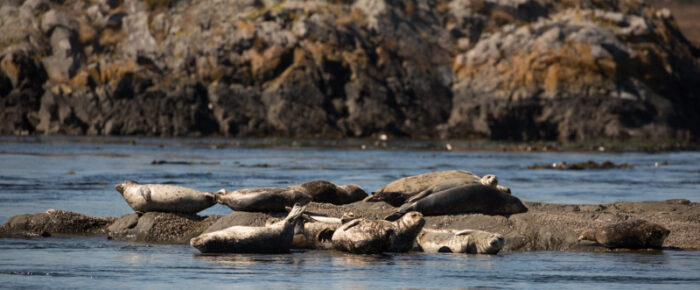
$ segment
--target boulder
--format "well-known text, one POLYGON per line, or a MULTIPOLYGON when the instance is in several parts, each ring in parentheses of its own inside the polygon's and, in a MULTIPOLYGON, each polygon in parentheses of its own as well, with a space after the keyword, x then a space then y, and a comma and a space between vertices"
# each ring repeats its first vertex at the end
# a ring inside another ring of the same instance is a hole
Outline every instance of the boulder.
POLYGON ((155 212, 148 212, 143 214, 139 214, 135 213, 122 216, 109 226, 106 231, 109 237, 114 240, 153 243, 171 243, 175 244, 188 243, 191 238, 199 235, 214 222, 218 220, 221 216, 213 216, 203 217, 195 215, 155 212))
POLYGON ((14 216, 7 220, 0 231, 20 233, 24 232, 39 233, 46 232, 52 234, 102 234, 106 233, 106 227, 117 219, 113 217, 93 217, 73 212, 62 210, 50 209, 44 212, 33 214, 26 214, 14 216))

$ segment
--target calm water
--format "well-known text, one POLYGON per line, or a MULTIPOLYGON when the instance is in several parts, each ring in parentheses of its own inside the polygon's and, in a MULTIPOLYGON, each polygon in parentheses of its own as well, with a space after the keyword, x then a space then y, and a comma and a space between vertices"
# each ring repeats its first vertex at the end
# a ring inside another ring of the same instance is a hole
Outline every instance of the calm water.
MULTIPOLYGON (((407 150, 373 150, 314 148, 256 148, 230 147, 212 149, 214 145, 233 140, 185 139, 140 139, 134 144, 127 139, 98 139, 98 143, 82 138, 28 138, 0 137, 0 223, 17 214, 40 212, 50 208, 65 209, 98 216, 119 216, 132 211, 112 186, 126 179, 147 183, 173 183, 208 191, 249 187, 282 186, 318 179, 328 180, 341 184, 354 183, 372 191, 399 177, 439 170, 465 169, 480 175, 491 173, 498 175, 501 184, 511 187, 513 194, 524 200, 563 203, 604 203, 616 201, 661 200, 679 197, 700 202, 700 152, 650 154, 640 153, 606 154, 556 153, 477 153, 407 150), (631 169, 573 171, 527 170, 528 165, 563 161, 574 162, 588 160, 633 164, 631 169), (194 163, 186 165, 151 165, 153 159, 194 163), (669 164, 656 167, 653 163, 665 161, 669 164)), ((700 283, 700 251, 666 251, 654 254, 624 253, 565 253, 555 252, 511 253, 494 256, 476 256, 416 253, 381 256, 357 256, 321 251, 296 252, 285 255, 244 255, 200 256, 195 249, 185 245, 153 245, 113 242, 101 237, 53 237, 33 240, 0 239, 0 288, 173 288, 225 288, 241 286, 300 288, 403 287, 576 288, 697 288, 700 283)), ((228 214, 229 208, 217 205, 200 214, 228 214)), ((413 143, 406 143, 405 148, 415 148, 413 143)))

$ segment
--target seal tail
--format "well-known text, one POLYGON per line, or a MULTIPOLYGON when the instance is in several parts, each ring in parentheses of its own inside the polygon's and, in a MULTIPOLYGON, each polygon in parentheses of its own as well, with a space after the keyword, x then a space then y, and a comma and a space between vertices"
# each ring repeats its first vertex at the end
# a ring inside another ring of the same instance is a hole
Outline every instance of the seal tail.
POLYGON ((361 200, 364 202, 376 202, 379 200, 376 200, 375 192, 372 192, 372 193, 361 200))

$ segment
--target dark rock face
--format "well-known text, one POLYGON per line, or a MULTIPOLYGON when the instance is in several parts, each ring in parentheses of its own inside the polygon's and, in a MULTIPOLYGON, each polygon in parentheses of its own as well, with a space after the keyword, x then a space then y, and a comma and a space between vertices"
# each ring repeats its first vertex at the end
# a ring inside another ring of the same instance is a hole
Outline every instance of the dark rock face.
POLYGON ((105 233, 106 227, 117 219, 113 217, 96 217, 86 216, 78 213, 62 210, 50 209, 45 212, 33 214, 27 214, 11 217, 0 230, 0 232, 20 233, 25 232, 36 233, 65 234, 100 234, 105 233))
POLYGON ((225 4, 197 1, 175 1, 167 7, 154 7, 138 0, 87 2, 74 0, 59 1, 19 0, 0 3, 0 123, 0 134, 135 135, 168 136, 224 136, 359 137, 383 134, 414 138, 485 138, 505 140, 585 140, 599 138, 655 140, 696 140, 700 134, 700 71, 697 61, 700 52, 683 37, 670 13, 631 1, 567 1, 533 0, 511 1, 422 1, 365 0, 332 2, 271 1, 235 1, 225 4))
POLYGON ((212 224, 218 220, 221 216, 216 216, 202 217, 194 215, 154 212, 148 212, 141 215, 137 214, 130 214, 122 216, 107 228, 107 232, 110 238, 122 241, 129 241, 153 243, 189 243, 190 239, 199 235, 212 224))

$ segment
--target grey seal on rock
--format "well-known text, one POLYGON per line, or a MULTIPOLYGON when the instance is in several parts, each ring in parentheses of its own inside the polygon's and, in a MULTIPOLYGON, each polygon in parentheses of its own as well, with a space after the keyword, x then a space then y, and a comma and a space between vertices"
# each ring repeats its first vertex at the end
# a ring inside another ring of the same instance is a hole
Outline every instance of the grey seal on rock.
POLYGON ((453 214, 478 213, 493 215, 507 215, 527 212, 525 205, 516 197, 495 188, 481 184, 468 184, 437 192, 410 204, 405 204, 394 213, 385 218, 391 221, 397 219, 407 212, 417 211, 427 216, 453 214))
POLYGON ((287 187, 289 188, 303 192, 312 197, 313 201, 323 203, 329 203, 337 205, 342 205, 362 200, 368 195, 360 186, 352 184, 340 186, 328 181, 316 180, 293 186, 287 187))
MULTIPOLYGON (((300 223, 295 230, 295 234, 292 243, 292 247, 298 249, 332 249, 333 247, 331 240, 334 231, 343 224, 355 219, 357 217, 351 212, 349 212, 344 214, 341 218, 303 215, 304 221, 302 228, 300 223)), ((279 220, 275 218, 268 219, 267 224, 273 224, 279 220)))
POLYGON ((390 222, 382 220, 370 220, 362 218, 353 220, 340 226, 333 234, 331 240, 334 248, 338 250, 359 254, 376 254, 384 252, 406 252, 412 248, 416 237, 420 232, 425 224, 425 220, 420 212, 410 212, 405 215, 399 220, 395 222, 390 222))
POLYGON ((216 192, 216 202, 227 206, 232 209, 237 211, 258 212, 285 212, 285 206, 291 206, 297 203, 304 204, 311 202, 312 197, 300 191, 288 188, 268 187, 263 188, 243 189, 240 190, 230 191, 223 189, 216 192))
POLYGON ((643 220, 632 220, 605 226, 599 229, 586 230, 579 236, 578 241, 587 240, 596 242, 608 248, 625 248, 632 249, 655 248, 661 248, 665 240, 671 231, 660 225, 643 220))
POLYGON ((128 180, 116 185, 115 188, 123 197, 132 209, 138 212, 152 212, 154 211, 193 214, 210 207, 216 203, 215 194, 208 192, 203 192, 190 188, 180 186, 164 184, 140 184, 134 181, 128 180))
POLYGON ((445 230, 423 229, 416 239, 417 243, 424 252, 433 253, 443 252, 450 253, 485 254, 497 254, 503 248, 505 240, 500 234, 476 230, 467 230, 457 231, 445 230))
POLYGON ((303 222, 302 215, 306 207, 296 203, 285 219, 270 225, 264 227, 234 226, 222 230, 200 235, 190 240, 190 245, 196 248, 203 253, 283 253, 288 252, 292 245, 294 235, 297 224, 303 222))
MULTIPOLYGON (((498 185, 498 178, 492 174, 488 174, 480 178, 471 172, 458 170, 451 170, 447 171, 432 172, 398 179, 379 189, 374 193, 363 200, 369 202, 385 200, 385 195, 381 193, 401 193, 409 196, 405 202, 410 203, 421 199, 433 193, 445 190, 462 185, 478 183, 496 188, 506 193, 512 192, 508 187, 498 185)), ((397 202, 397 199, 392 199, 393 202, 397 202)))

